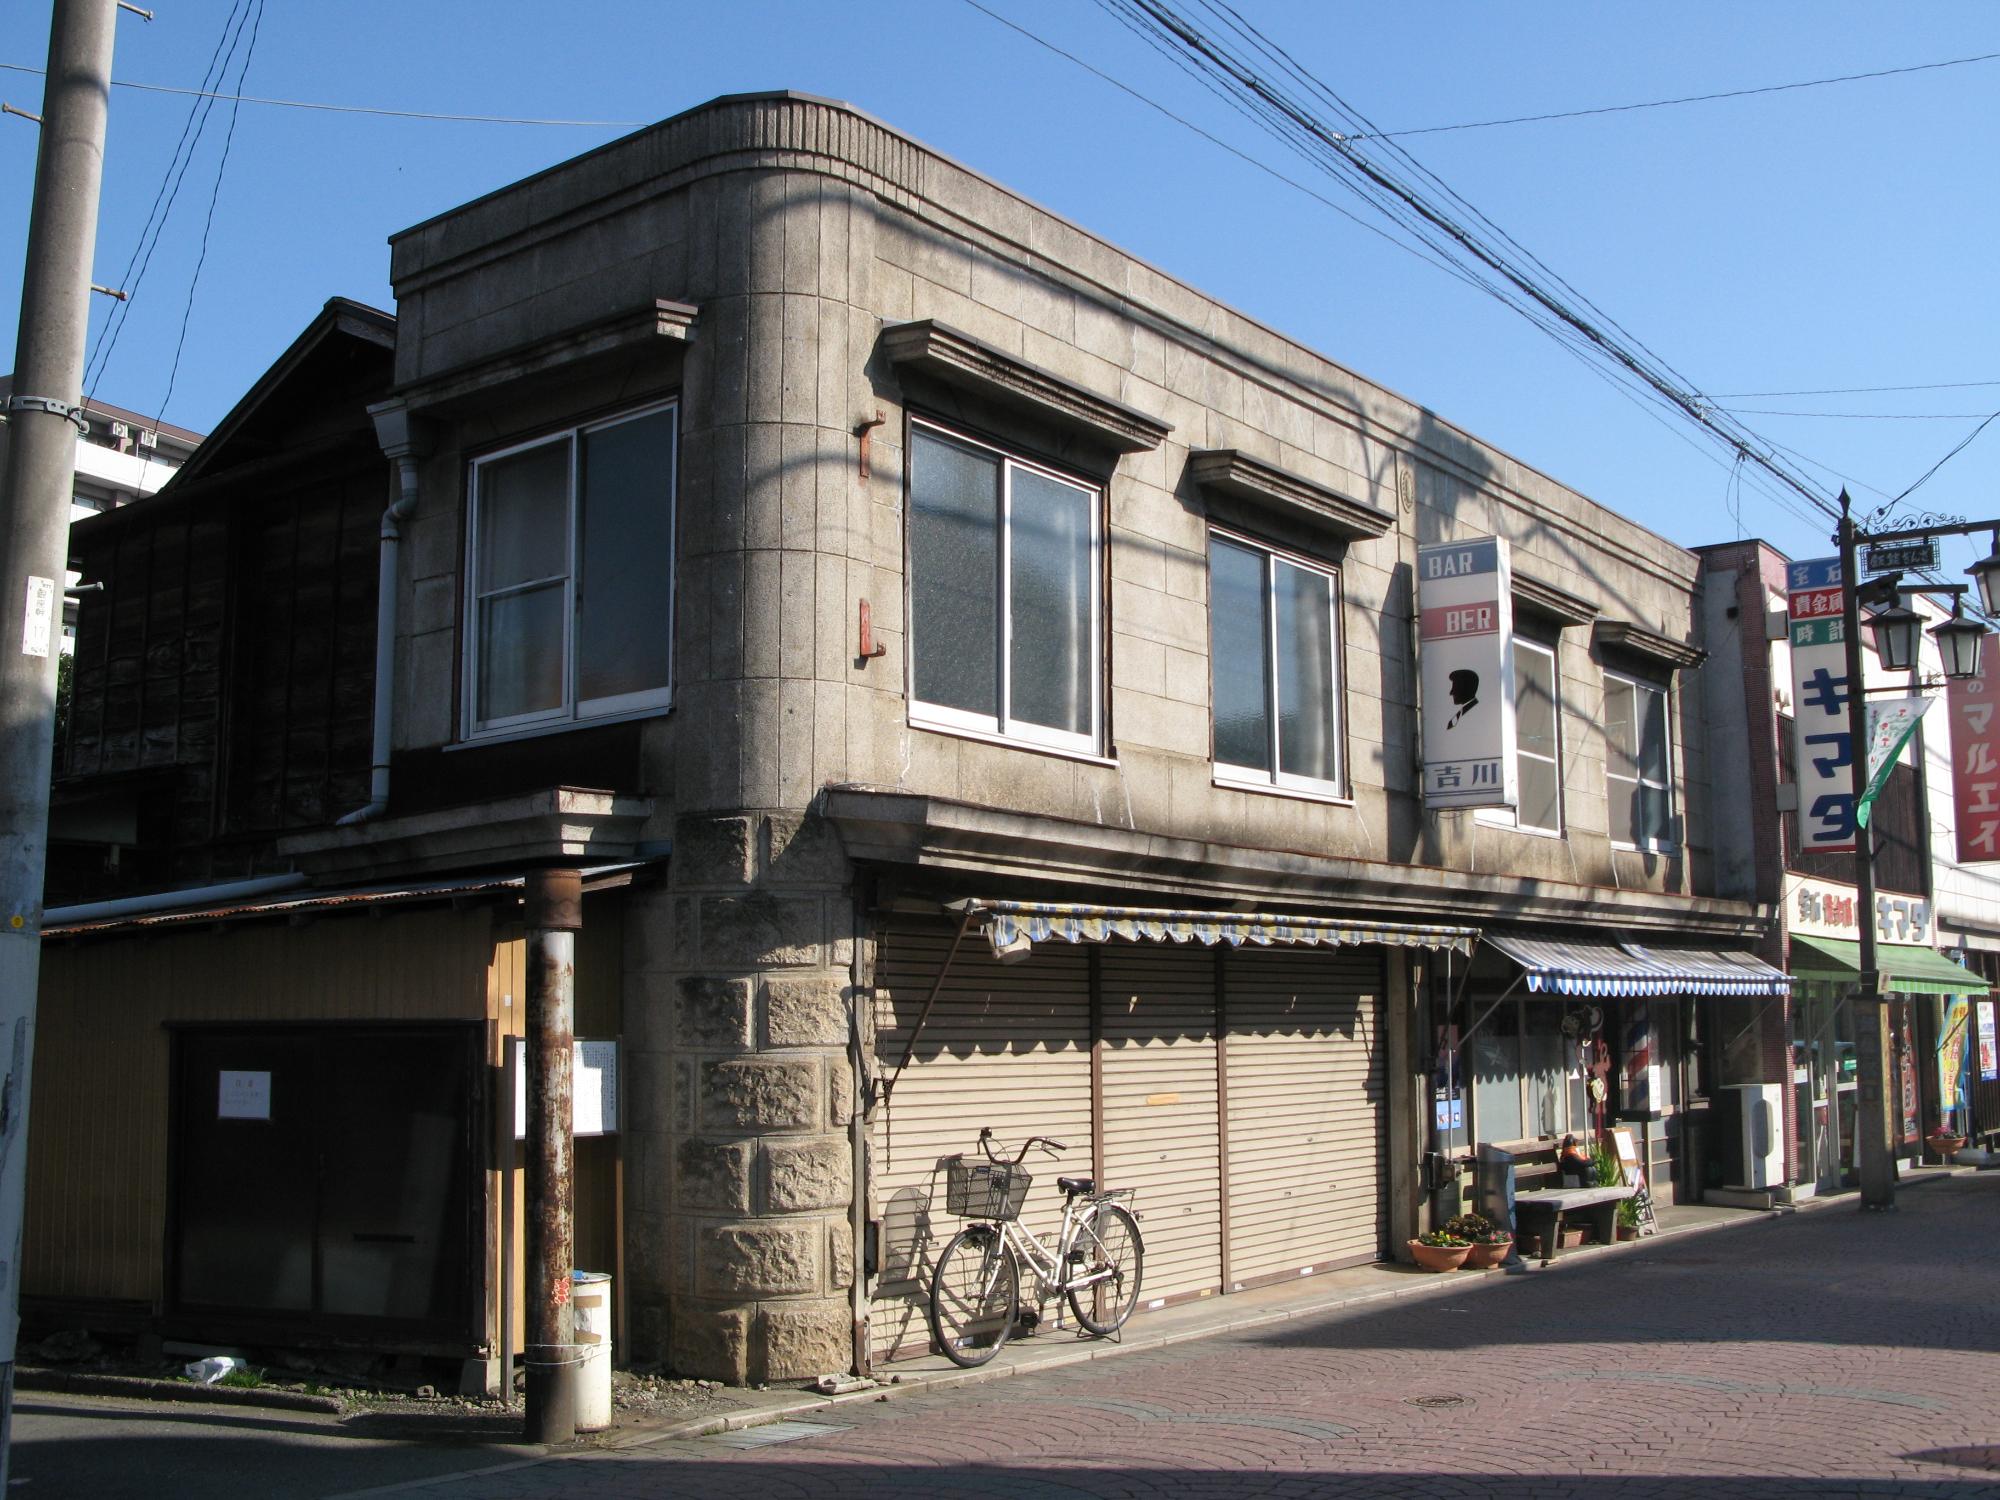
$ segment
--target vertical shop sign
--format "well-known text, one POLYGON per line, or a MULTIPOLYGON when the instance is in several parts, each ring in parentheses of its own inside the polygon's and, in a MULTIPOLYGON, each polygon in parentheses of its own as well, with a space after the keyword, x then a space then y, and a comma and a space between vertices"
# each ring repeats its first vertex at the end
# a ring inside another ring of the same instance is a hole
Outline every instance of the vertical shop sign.
POLYGON ((2000 695, 2000 638, 1990 635, 1981 642, 1980 673, 1974 679, 1948 681, 1947 692, 1953 772, 1952 781, 1958 861, 1962 864, 2000 861, 2000 715, 1996 715, 1996 695, 2000 695))
POLYGON ((1427 810, 1517 805, 1511 638, 1511 573, 1506 539, 1486 537, 1418 548, 1424 802, 1427 810))
POLYGON ((1996 1055, 1995 1003, 1989 1000, 1977 1000, 1974 1005, 1977 1018, 1977 1053, 1980 1078, 1984 1081, 2000 1081, 2000 1057, 1996 1055))
POLYGON ((1848 716, 1849 695, 1842 616, 1844 597, 1838 556, 1788 564, 1788 605, 1793 681, 1795 755, 1800 843, 1803 852, 1851 852, 1855 846, 1855 811, 1851 769, 1853 753, 1848 716))
POLYGON ((1937 1053, 1938 1094, 1942 1111, 1954 1119, 1962 1120, 1967 1101, 1966 1065, 1968 1036, 1971 1018, 1971 1004, 1965 997, 1945 997, 1937 1053))

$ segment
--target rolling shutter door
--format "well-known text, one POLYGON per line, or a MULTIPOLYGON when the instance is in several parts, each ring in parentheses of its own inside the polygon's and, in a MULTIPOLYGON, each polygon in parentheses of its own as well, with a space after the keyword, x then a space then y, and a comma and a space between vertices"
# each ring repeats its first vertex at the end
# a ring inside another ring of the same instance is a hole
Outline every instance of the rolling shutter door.
MULTIPOLYGON (((877 1359, 928 1350, 927 1299, 933 1259, 961 1225, 946 1213, 942 1157, 978 1154, 978 1131, 989 1124, 1009 1155, 1030 1135, 1049 1135, 1069 1145, 1059 1162, 1036 1152, 1026 1163, 1035 1179, 1021 1217, 1024 1228, 1050 1234, 1060 1227, 1061 1199, 1053 1184, 1057 1175, 1091 1173, 1091 1036, 1087 950, 1065 944, 1046 945, 1021 964, 1001 965, 982 941, 974 935, 961 944, 909 1066, 871 1123, 873 1210, 881 1219, 881 1263, 871 1311, 871 1338, 877 1359)), ((900 922, 884 932, 876 961, 877 1064, 885 1080, 894 1070, 950 949, 956 924, 900 922)))
POLYGON ((1381 1035, 1384 971, 1375 950, 1292 951, 1245 949, 1230 954, 1225 966, 1230 1288, 1377 1259, 1383 1250, 1385 1073, 1381 1035))
POLYGON ((1215 958, 1211 950, 1151 943, 1141 946, 1105 945, 1101 956, 1104 1185, 1134 1189, 1146 1252, 1141 1303, 1217 1290, 1221 1282, 1220 1150, 1214 991, 1215 958))

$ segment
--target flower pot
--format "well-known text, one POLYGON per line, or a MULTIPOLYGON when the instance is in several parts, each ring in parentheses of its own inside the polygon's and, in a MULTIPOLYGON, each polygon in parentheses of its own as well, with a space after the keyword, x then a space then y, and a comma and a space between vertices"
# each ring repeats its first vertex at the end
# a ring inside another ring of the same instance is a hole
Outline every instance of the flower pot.
POLYGON ((1967 1137, 1939 1132, 1928 1137, 1929 1144, 1944 1159, 1949 1160, 1965 1147, 1967 1137))
POLYGON ((1452 1247, 1430 1246, 1413 1239, 1408 1242, 1415 1263, 1423 1270, 1440 1272, 1458 1269, 1465 1261, 1473 1247, 1469 1245, 1452 1247))
POLYGON ((1616 1226, 1616 1238, 1620 1241, 1630 1241, 1640 1239, 1640 1229, 1638 1225, 1629 1225, 1621 1223, 1616 1226))
POLYGON ((1558 1248, 1562 1250, 1577 1248, 1592 1240, 1591 1231, 1585 1226, 1566 1226, 1562 1230, 1558 1248))
POLYGON ((1475 1243, 1471 1248, 1463 1264, 1464 1269, 1489 1269, 1499 1266, 1507 1257, 1512 1247, 1512 1239, 1487 1243, 1475 1243))

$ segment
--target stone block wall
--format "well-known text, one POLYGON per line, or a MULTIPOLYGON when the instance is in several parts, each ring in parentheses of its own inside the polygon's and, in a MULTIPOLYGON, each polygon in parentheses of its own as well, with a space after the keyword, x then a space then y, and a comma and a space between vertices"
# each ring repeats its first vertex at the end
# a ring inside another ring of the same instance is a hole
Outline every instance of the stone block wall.
POLYGON ((633 1094, 627 1177, 628 1281, 639 1358, 664 1358, 676 1371, 737 1382, 794 1379, 847 1368, 853 1359, 850 1295, 854 1272, 851 1237, 853 1080, 849 1060, 853 907, 843 858, 829 831, 794 811, 686 816, 678 822, 669 884, 635 902, 627 956, 626 1020, 633 1094))

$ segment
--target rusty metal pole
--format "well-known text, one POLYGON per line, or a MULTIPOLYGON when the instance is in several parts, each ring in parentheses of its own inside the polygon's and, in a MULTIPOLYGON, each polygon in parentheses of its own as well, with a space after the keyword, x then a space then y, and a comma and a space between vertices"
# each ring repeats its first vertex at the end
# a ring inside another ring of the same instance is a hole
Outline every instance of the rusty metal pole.
POLYGON ((574 933, 581 927, 581 885, 577 870, 530 871, 525 882, 527 1131, 526 1156, 525 1436, 533 1443, 564 1443, 576 1435, 577 1390, 572 1303, 573 1242, 573 1139, 574 933))

